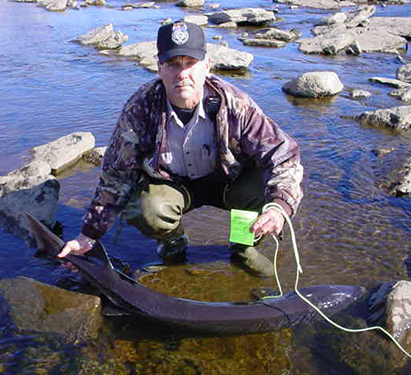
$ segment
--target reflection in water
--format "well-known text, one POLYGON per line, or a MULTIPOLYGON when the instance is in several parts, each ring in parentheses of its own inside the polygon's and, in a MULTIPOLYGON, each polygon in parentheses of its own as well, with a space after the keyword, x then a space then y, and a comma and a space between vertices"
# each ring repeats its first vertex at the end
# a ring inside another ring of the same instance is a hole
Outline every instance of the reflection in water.
MULTIPOLYGON (((302 55, 294 42, 281 49, 245 47, 237 38, 244 30, 210 28, 206 29, 209 40, 220 34, 230 47, 254 53, 255 58, 246 76, 224 77, 252 95, 262 108, 300 143, 305 171, 305 196, 300 211, 293 220, 297 236, 303 270, 299 286, 319 284, 355 284, 371 287, 380 281, 410 279, 403 261, 409 254, 411 198, 392 197, 379 185, 386 173, 409 154, 410 134, 365 127, 349 118, 366 110, 401 105, 398 100, 388 95, 390 88, 369 82, 369 76, 394 75, 399 63, 394 55, 380 54, 331 57, 302 55), (301 73, 316 70, 335 71, 346 88, 342 94, 330 99, 313 100, 290 97, 282 92, 281 86, 301 73), (368 90, 373 94, 368 100, 351 100, 348 91, 354 88, 368 90), (391 153, 377 157, 374 151, 391 147, 391 153)), ((160 9, 142 9, 125 12, 119 11, 123 3, 115 1, 108 7, 91 7, 59 13, 48 12, 31 4, 0 2, 0 62, 1 84, 0 139, 3 146, 0 173, 18 168, 28 159, 31 148, 75 131, 90 131, 95 135, 97 147, 107 143, 122 105, 140 84, 156 76, 131 62, 101 55, 96 50, 70 42, 77 37, 94 28, 110 23, 130 37, 130 43, 153 40, 160 20, 169 17, 176 19, 196 11, 176 7, 172 1, 159 2, 160 9)), ((224 338, 210 337, 185 337, 165 332, 157 334, 157 327, 126 319, 107 322, 108 332, 98 344, 72 348, 48 337, 4 334, 1 338, 0 371, 31 373, 42 370, 56 373, 153 374, 177 373, 188 374, 356 373, 367 374, 393 370, 392 361, 382 364, 383 355, 395 357, 395 351, 386 350, 380 338, 374 334, 347 335, 327 326, 303 327, 302 336, 292 331, 224 338)), ((202 300, 243 300, 249 298, 252 287, 274 286, 274 280, 256 279, 230 264, 227 243, 229 227, 227 212, 209 207, 205 207, 186 216, 184 221, 190 241, 187 265, 168 268, 164 275, 149 275, 151 286, 167 293, 202 300)), ((93 193, 100 171, 84 169, 73 175, 58 176, 62 182, 58 220, 63 223, 65 240, 77 236, 83 211, 93 193)), ((32 257, 33 251, 11 235, 0 231, 0 278, 23 275, 56 285, 62 273, 32 257)), ((154 241, 142 237, 132 228, 124 227, 118 241, 114 243, 116 226, 103 238, 110 254, 122 259, 136 269, 158 264, 154 241)), ((287 29, 297 27, 307 37, 314 22, 332 12, 291 8, 278 4, 284 20, 276 23, 277 27, 287 29)), ((280 249, 279 272, 284 291, 293 289, 296 269, 287 228, 280 249)), ((409 14, 410 5, 377 7, 378 15, 409 14)), ((263 252, 272 257, 275 242, 267 240, 261 246, 263 252)), ((235 6, 266 6, 264 1, 243 0, 235 6)), ((364 324, 356 316, 346 324, 364 324)), ((233 3, 223 0, 220 7, 231 8, 233 3)))

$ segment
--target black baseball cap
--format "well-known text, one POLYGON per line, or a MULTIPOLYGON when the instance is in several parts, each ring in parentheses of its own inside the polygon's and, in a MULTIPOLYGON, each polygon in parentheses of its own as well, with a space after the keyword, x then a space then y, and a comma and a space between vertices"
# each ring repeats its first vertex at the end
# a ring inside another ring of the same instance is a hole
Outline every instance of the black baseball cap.
POLYGON ((178 56, 189 56, 198 60, 204 60, 206 54, 205 37, 202 27, 196 24, 182 21, 178 21, 173 23, 162 26, 158 29, 157 41, 158 57, 161 64, 173 57, 178 56))

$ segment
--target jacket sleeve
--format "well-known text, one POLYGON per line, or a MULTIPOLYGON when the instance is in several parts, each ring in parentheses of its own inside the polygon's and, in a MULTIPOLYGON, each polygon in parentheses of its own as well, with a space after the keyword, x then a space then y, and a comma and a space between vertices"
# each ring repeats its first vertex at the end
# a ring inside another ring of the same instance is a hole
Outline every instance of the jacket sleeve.
POLYGON ((295 139, 290 136, 281 129, 273 120, 266 116, 254 101, 250 98, 250 102, 244 116, 244 122, 242 125, 242 145, 243 151, 253 159, 262 173, 265 189, 265 194, 267 202, 275 202, 281 205, 285 210, 289 216, 293 216, 296 212, 303 196, 301 184, 303 176, 303 167, 300 162, 300 149, 295 139))
POLYGON ((81 233, 93 239, 98 239, 103 236, 106 232, 113 224, 118 214, 128 203, 134 184, 140 178, 139 149, 139 136, 136 125, 136 116, 133 112, 132 107, 126 104, 120 116, 105 153, 102 165, 102 171, 99 183, 96 189, 95 194, 87 211, 84 216, 81 233))

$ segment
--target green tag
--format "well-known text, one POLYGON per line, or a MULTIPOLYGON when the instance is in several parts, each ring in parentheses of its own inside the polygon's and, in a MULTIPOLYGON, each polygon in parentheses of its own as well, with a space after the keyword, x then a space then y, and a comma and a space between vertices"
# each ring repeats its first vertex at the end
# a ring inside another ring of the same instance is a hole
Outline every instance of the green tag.
POLYGON ((232 209, 230 216, 231 221, 230 234, 230 242, 233 242, 248 245, 254 245, 254 233, 250 232, 249 230, 252 224, 254 223, 258 216, 258 212, 238 210, 232 209))

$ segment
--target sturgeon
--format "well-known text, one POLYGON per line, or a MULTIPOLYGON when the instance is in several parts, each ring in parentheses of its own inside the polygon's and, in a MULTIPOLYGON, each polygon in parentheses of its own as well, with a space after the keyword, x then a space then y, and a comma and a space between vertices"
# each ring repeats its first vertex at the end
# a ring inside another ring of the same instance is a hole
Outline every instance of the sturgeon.
MULTIPOLYGON (((272 331, 294 326, 302 322, 309 323, 320 315, 298 296, 294 291, 277 298, 262 299, 248 302, 206 302, 172 297, 153 290, 115 270, 102 244, 98 240, 94 248, 83 256, 69 255, 61 261, 71 262, 85 278, 116 306, 132 315, 146 318, 178 328, 200 333, 215 334, 241 334, 272 331)), ((340 285, 318 285, 299 289, 300 293, 329 316, 343 310, 365 294, 365 290, 362 286, 340 285)), ((28 222, 40 253, 58 260, 57 255, 64 245, 64 241, 58 237, 40 222, 27 213, 23 213, 28 222)))

